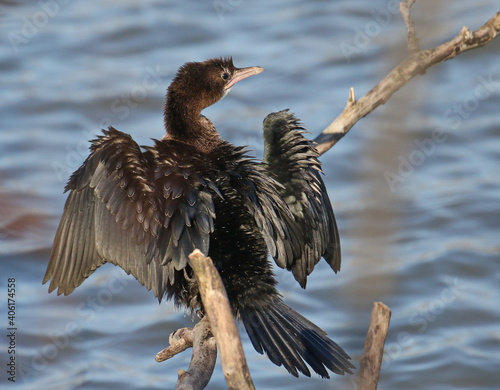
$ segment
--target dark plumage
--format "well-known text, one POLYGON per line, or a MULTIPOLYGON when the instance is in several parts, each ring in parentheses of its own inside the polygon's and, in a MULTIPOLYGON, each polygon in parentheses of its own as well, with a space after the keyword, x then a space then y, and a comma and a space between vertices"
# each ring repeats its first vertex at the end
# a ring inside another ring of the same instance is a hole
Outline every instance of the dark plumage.
POLYGON ((267 171, 271 177, 278 181, 282 186, 277 188, 280 195, 286 202, 300 227, 305 246, 302 249, 302 256, 287 266, 301 286, 305 289, 307 276, 311 273, 319 260, 323 257, 335 272, 339 272, 341 263, 340 241, 337 227, 330 201, 323 181, 321 177, 321 165, 318 159, 318 154, 312 142, 303 136, 306 131, 300 124, 297 118, 286 110, 270 114, 264 119, 264 136, 265 140, 264 161, 267 171))
POLYGON ((304 288, 307 277, 322 255, 336 272, 340 267, 338 235, 332 210, 322 179, 315 149, 303 136, 295 117, 285 112, 272 114, 265 120, 266 166, 249 157, 243 147, 236 147, 222 140, 210 120, 200 114, 202 110, 221 99, 236 82, 262 71, 259 67, 237 69, 229 58, 184 64, 168 89, 165 110, 166 135, 151 147, 139 147, 130 136, 111 127, 92 142, 90 155, 70 179, 66 187, 69 194, 55 239, 44 282, 51 280, 49 291, 58 290, 58 294, 69 294, 100 266, 107 262, 117 265, 133 276, 160 300, 164 297, 173 298, 176 304, 194 310, 203 309, 197 286, 186 258, 196 248, 212 258, 222 278, 235 316, 242 320, 256 350, 267 354, 275 364, 282 365, 296 377, 299 371, 310 377, 308 364, 321 376, 328 377, 327 368, 336 373, 350 372, 349 356, 318 327, 285 305, 276 289, 276 284, 268 254, 281 266, 291 270, 304 288))

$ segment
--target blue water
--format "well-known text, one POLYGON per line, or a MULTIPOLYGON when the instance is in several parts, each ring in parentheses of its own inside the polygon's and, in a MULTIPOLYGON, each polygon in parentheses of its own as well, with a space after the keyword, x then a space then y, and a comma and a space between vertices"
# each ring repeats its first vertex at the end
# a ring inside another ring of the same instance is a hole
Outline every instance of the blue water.
MULTIPOLYGON (((155 354, 168 344, 169 332, 191 324, 191 318, 166 303, 159 305, 148 291, 114 266, 104 266, 67 298, 47 293, 47 287, 41 285, 52 241, 64 205, 64 183, 88 154, 88 141, 109 124, 132 135, 142 145, 162 136, 162 106, 166 87, 182 62, 232 54, 237 67, 261 65, 265 72, 236 86, 226 99, 205 111, 228 141, 249 145, 258 157, 262 155, 261 121, 270 112, 288 107, 301 118, 314 137, 342 111, 351 86, 361 97, 406 56, 405 28, 391 1, 266 1, 225 0, 205 2, 121 1, 45 1, 35 2, 3 2, 0 6, 1 45, 0 136, 0 295, 4 301, 1 312, 1 389, 162 389, 175 387, 177 369, 187 369, 191 353, 187 352, 161 364, 154 361, 155 354), (8 278, 16 279, 16 383, 7 382, 7 317, 6 308, 8 278)), ((389 102, 358 123, 342 141, 322 157, 326 182, 336 212, 343 248, 343 270, 336 276, 322 263, 309 279, 307 291, 302 291, 289 274, 277 269, 286 302, 323 328, 359 362, 373 301, 383 301, 393 310, 380 382, 382 389, 498 389, 500 385, 500 242, 500 114, 500 40, 434 67, 399 91, 389 102)), ((465 25, 476 29, 498 11, 499 2, 483 0, 474 2, 443 0, 438 2, 418 1, 413 12, 422 47, 430 47, 454 36, 465 25)), ((243 331, 243 341, 253 379, 258 389, 355 389, 355 376, 296 379, 255 352, 243 331)), ((209 389, 226 388, 221 369, 217 365, 209 389)))

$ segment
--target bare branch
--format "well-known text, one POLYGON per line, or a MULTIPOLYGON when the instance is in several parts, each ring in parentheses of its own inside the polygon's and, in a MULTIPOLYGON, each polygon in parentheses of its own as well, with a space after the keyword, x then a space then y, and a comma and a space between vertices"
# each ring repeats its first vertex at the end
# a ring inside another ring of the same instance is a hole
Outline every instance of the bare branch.
POLYGON ((380 302, 374 302, 371 316, 370 323, 365 342, 363 355, 360 360, 361 365, 360 369, 358 387, 359 390, 376 390, 380 374, 380 370, 383 358, 384 345, 390 322, 391 312, 387 306, 380 302))
POLYGON ((415 26, 411 18, 410 11, 411 7, 412 7, 416 0, 407 0, 400 3, 400 11, 403 17, 404 22, 407 28, 408 38, 408 45, 409 55, 412 55, 419 51, 420 49, 415 29, 415 26))
POLYGON ((193 329, 195 328, 182 328, 175 331, 170 335, 169 340, 170 346, 157 353, 155 360, 158 362, 162 362, 171 358, 177 354, 193 346, 193 338, 194 340, 193 329))
POLYGON ((190 347, 194 347, 191 360, 188 371, 180 370, 178 372, 177 390, 201 390, 205 388, 209 382, 215 366, 217 355, 217 347, 213 336, 210 330, 210 325, 208 321, 205 317, 192 328, 182 328, 172 333, 169 339, 171 345, 160 352, 156 356, 156 361, 161 362, 170 358, 190 347))
POLYGON ((217 355, 217 348, 216 343, 211 331, 209 322, 204 318, 193 327, 194 332, 193 343, 193 351, 191 360, 188 371, 178 370, 178 378, 176 390, 200 390, 205 388, 208 384, 212 376, 216 361, 217 355))
POLYGON ((179 370, 176 390, 200 390, 205 388, 211 377, 215 365, 217 350, 216 339, 220 351, 223 371, 229 389, 254 390, 253 384, 248 369, 241 342, 227 296, 221 279, 210 258, 204 256, 199 250, 195 250, 189 257, 189 263, 195 275, 206 315, 194 328, 183 328, 172 333, 169 340, 171 345, 157 354, 156 360, 160 362, 170 358, 192 346, 193 350, 192 357, 188 371, 179 370))
POLYGON ((414 77, 425 72, 429 67, 454 57, 466 51, 480 47, 493 40, 500 33, 500 11, 481 27, 473 32, 464 27, 456 37, 432 49, 419 51, 403 61, 394 69, 376 86, 365 95, 353 104, 347 104, 341 114, 325 129, 315 139, 319 153, 323 154, 339 141, 359 120, 373 111, 379 106, 386 103, 392 95, 414 77))
POLYGON ((254 386, 252 382, 236 325, 222 281, 210 258, 204 256, 199 250, 195 250, 189 257, 189 263, 195 274, 206 314, 211 325, 212 331, 215 336, 221 357, 223 371, 229 390, 254 390, 254 386))

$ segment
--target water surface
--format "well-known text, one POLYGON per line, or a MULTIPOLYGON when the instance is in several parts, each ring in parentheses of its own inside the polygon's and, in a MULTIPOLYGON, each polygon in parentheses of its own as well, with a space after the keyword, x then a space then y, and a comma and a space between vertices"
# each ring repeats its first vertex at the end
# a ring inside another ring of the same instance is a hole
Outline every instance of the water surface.
MULTIPOLYGON (((189 366, 189 352, 159 365, 153 358, 167 344, 170 331, 191 324, 191 319, 168 303, 158 304, 149 292, 114 266, 103 266, 68 298, 49 294, 41 282, 65 198, 62 190, 68 177, 88 155, 88 141, 110 124, 134 136, 142 145, 162 136, 162 107, 165 89, 182 62, 232 54, 236 66, 262 65, 267 71, 235 87, 226 99, 205 111, 228 141, 249 145, 258 157, 262 155, 261 121, 269 112, 290 107, 314 135, 330 123, 344 107, 350 86, 361 97, 406 56, 405 29, 391 1, 276 1, 167 2, 148 0, 144 1, 2 3, 0 62, 3 86, 0 92, 0 227, 1 295, 6 296, 7 278, 16 278, 17 374, 15 385, 7 382, 5 368, 0 372, 1 388, 32 389, 162 389, 175 387, 177 369, 189 366)), ((322 263, 309 280, 307 291, 302 291, 289 274, 277 269, 286 302, 326 330, 357 361, 361 354, 373 301, 384 301, 393 311, 380 383, 382 389, 497 389, 500 384, 500 294, 499 290, 500 174, 499 114, 500 94, 499 41, 434 67, 398 92, 386 105, 358 123, 342 141, 322 157, 326 181, 340 228, 343 252, 343 270, 336 276, 322 263)), ((498 10, 498 2, 482 0, 476 1, 419 1, 413 12, 423 47, 431 47, 457 34, 464 25, 476 29, 498 10)), ((355 389, 355 377, 295 379, 254 351, 244 333, 244 346, 257 389, 355 389)), ((208 388, 226 388, 219 365, 208 388)), ((6 337, 0 337, 2 364, 6 357, 6 337)), ((2 330, 7 327, 5 311, 1 311, 2 330)))

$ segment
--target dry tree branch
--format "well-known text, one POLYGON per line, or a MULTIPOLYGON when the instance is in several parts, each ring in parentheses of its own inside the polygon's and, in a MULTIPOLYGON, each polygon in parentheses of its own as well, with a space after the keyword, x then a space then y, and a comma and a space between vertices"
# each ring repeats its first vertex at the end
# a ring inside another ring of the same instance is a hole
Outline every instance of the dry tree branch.
MULTIPOLYGON (((392 95, 409 81, 417 75, 423 73, 432 66, 456 56, 466 51, 480 47, 493 40, 500 32, 500 12, 498 12, 480 28, 471 32, 467 27, 463 27, 460 33, 452 39, 432 49, 418 51, 403 61, 395 68, 377 85, 364 96, 356 102, 353 90, 351 89, 347 105, 339 116, 325 129, 315 139, 319 153, 323 154, 339 141, 359 120, 373 111, 379 106, 386 103, 392 95)), ((409 18, 406 26, 414 26, 409 18)), ((413 31, 415 27, 408 27, 409 34, 413 31)), ((414 3, 410 0, 409 3, 414 3)))
POLYGON ((364 352, 360 360, 361 363, 358 381, 358 390, 376 390, 378 383, 382 361, 385 341, 389 326, 391 314, 390 309, 384 304, 380 302, 374 302, 369 327, 365 341, 364 352))
POLYGON ((160 362, 170 358, 188 348, 193 347, 192 357, 188 371, 179 370, 176 390, 200 390, 205 388, 209 381, 214 369, 218 347, 221 357, 223 371, 229 390, 254 390, 254 386, 249 372, 239 335, 222 280, 211 259, 203 255, 197 248, 189 255, 189 264, 194 272, 206 314, 204 318, 192 328, 183 328, 172 333, 169 340, 171 345, 157 354, 156 360, 160 362))
POLYGON ((177 354, 189 348, 193 347, 194 333, 194 328, 182 328, 175 331, 170 335, 169 340, 170 346, 157 353, 155 360, 158 362, 162 362, 171 358, 177 354))
POLYGON ((189 257, 189 263, 195 274, 205 310, 218 346, 220 353, 225 380, 230 390, 254 390, 254 386, 252 382, 236 325, 222 281, 218 272, 214 266, 211 259, 204 256, 199 250, 195 250, 189 257))
POLYGON ((188 348, 193 347, 193 351, 191 360, 188 371, 179 370, 176 390, 200 390, 205 388, 209 382, 215 366, 217 355, 217 348, 215 340, 211 332, 210 325, 208 321, 208 317, 205 317, 192 328, 182 328, 172 333, 169 339, 171 345, 160 352, 156 356, 156 361, 161 362, 172 357, 188 348))

